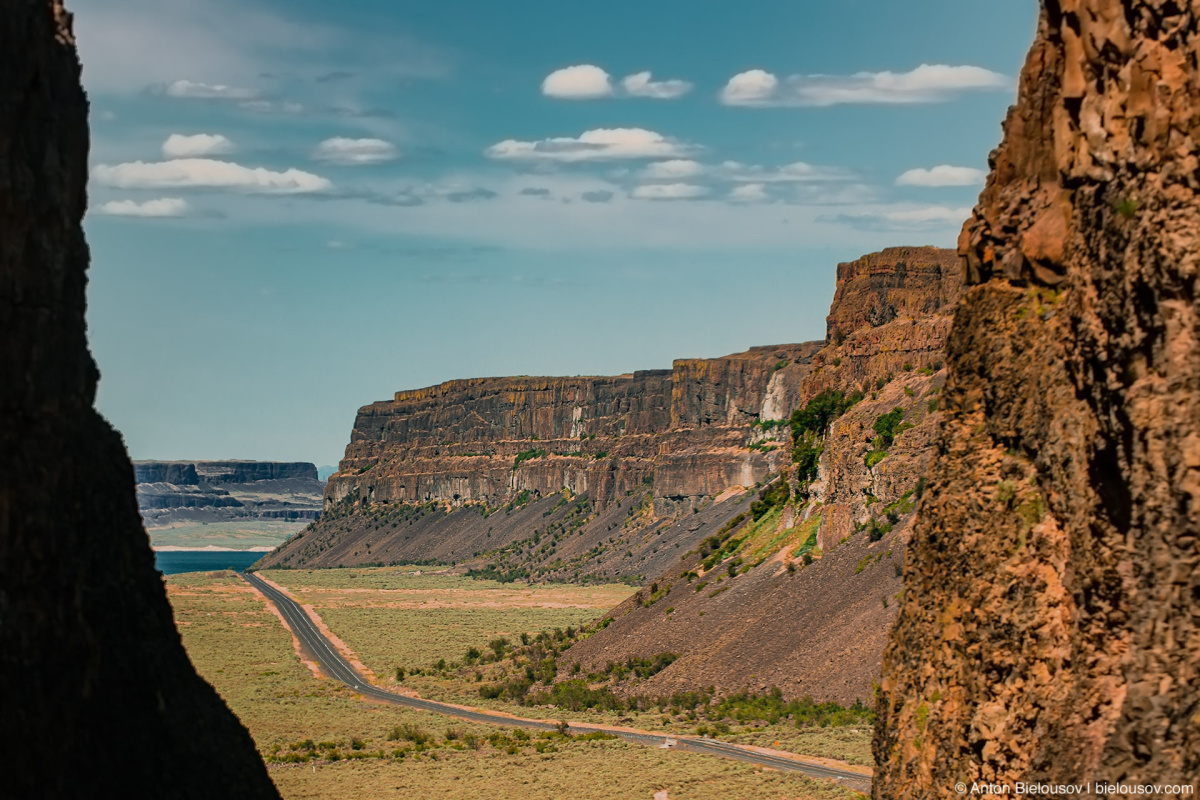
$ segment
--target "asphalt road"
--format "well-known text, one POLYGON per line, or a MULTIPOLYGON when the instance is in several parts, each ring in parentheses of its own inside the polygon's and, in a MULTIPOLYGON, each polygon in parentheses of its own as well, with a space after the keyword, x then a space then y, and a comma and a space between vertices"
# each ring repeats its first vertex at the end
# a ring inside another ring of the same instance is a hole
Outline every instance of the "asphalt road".
MULTIPOLYGON (((372 685, 354 669, 320 631, 304 609, 292 599, 252 573, 240 573, 245 580, 276 606, 293 632, 317 659, 323 671, 366 697, 380 701, 480 723, 547 731, 557 730, 557 726, 551 722, 511 717, 393 693, 372 685)), ((669 738, 677 742, 672 749, 726 758, 773 769, 800 772, 810 777, 835 781, 849 788, 865 792, 870 792, 870 778, 859 773, 844 771, 822 765, 761 753, 742 746, 716 740, 696 737, 667 737, 663 735, 643 734, 579 724, 570 724, 573 733, 585 733, 600 729, 629 741, 653 747, 663 747, 669 738)))

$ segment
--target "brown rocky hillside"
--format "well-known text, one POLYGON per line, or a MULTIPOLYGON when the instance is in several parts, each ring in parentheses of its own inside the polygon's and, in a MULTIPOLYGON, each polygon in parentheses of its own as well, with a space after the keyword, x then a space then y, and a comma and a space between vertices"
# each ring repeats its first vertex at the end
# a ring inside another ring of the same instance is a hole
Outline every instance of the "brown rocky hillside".
POLYGON ((887 651, 876 735, 876 798, 952 797, 955 781, 1080 783, 1191 784, 1200 776, 1200 505, 1200 187, 1196 143, 1200 138, 1200 20, 1196 4, 1146 0, 1046 0, 1039 27, 986 189, 960 240, 971 287, 959 306, 948 346, 945 420, 908 558, 905 601, 887 651))

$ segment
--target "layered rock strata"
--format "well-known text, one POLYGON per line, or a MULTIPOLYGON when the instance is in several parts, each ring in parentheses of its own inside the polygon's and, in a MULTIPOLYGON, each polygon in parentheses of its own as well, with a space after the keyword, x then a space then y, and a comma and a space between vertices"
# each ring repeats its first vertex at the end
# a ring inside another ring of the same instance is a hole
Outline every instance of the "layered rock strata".
POLYGON ((315 465, 303 462, 211 461, 182 462, 134 461, 138 504, 147 527, 167 527, 189 522, 233 522, 253 520, 314 520, 320 516, 324 483, 318 479, 315 465))
MULTIPOLYGON (((912 492, 929 456, 951 305, 958 294, 952 252, 933 248, 894 248, 838 267, 837 292, 830 314, 831 341, 758 348, 723 358, 678 360, 672 369, 601 378, 511 378, 459 380, 421 390, 398 392, 393 399, 361 408, 344 461, 325 489, 326 518, 263 563, 308 566, 438 559, 516 569, 510 550, 535 533, 503 524, 491 541, 477 541, 473 515, 518 504, 563 492, 589 501, 583 536, 568 546, 528 548, 522 565, 535 577, 652 579, 661 567, 656 559, 640 556, 642 536, 706 508, 722 492, 744 490, 790 469, 791 445, 785 417, 823 391, 863 392, 864 400, 830 430, 816 488, 822 504, 805 511, 821 515, 822 547, 854 535, 881 508, 912 492), (899 406, 905 415, 905 432, 881 462, 867 468, 875 419, 899 406), (412 531, 414 506, 439 507, 421 516, 421 536, 412 531), (608 514, 613 503, 623 503, 616 538, 608 514), (623 518, 631 503, 650 507, 631 522, 623 518), (576 560, 598 546, 599 559, 576 560), (578 554, 573 545, 589 542, 578 554)), ((686 547, 704 537, 696 527, 670 543, 686 547)))
POLYGON ((545 496, 566 488, 576 494, 587 494, 598 511, 650 478, 654 483, 656 511, 661 515, 689 510, 704 499, 733 485, 752 485, 779 468, 777 456, 744 448, 751 424, 762 419, 779 419, 798 403, 800 381, 820 343, 760 348, 719 359, 678 360, 671 371, 649 371, 614 377, 478 379, 455 381, 426 389, 398 392, 393 400, 361 408, 343 462, 327 484, 327 505, 352 496, 373 502, 503 505, 523 490, 545 496))
POLYGON ((959 241, 971 287, 960 305, 949 342, 945 421, 909 552, 905 601, 886 654, 876 737, 876 797, 951 797, 955 782, 1195 785, 1200 771, 1200 291, 1200 157, 1200 19, 1195 5, 1152 0, 1046 0, 1038 29, 986 188, 959 241))
POLYGON ((249 734, 192 667, 181 644, 135 503, 133 469, 119 436, 93 409, 98 373, 86 346, 85 285, 89 254, 80 224, 85 210, 88 143, 87 102, 81 86, 70 15, 57 0, 11 0, 0 14, 0 685, 0 747, 4 755, 3 795, 14 797, 278 798, 249 734))

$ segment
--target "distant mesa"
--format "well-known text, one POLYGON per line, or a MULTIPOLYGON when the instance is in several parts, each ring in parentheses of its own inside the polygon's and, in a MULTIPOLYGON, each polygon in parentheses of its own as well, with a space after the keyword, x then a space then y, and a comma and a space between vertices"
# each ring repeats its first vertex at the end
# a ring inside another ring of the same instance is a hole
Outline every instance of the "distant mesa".
POLYGON ((317 467, 317 477, 322 482, 326 482, 330 476, 337 471, 337 467, 332 465, 326 465, 324 466, 317 467))
POLYGON ((139 510, 148 529, 169 527, 184 524, 246 521, 251 520, 315 520, 320 516, 323 487, 315 465, 305 462, 216 461, 135 461, 134 465, 139 510))

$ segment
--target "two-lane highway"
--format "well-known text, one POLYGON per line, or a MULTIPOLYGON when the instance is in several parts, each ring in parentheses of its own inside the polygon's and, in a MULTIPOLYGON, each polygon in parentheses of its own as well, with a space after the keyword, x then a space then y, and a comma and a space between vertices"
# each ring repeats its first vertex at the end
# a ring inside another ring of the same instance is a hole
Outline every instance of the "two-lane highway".
MULTIPOLYGON (((394 693, 375 686, 358 673, 322 633, 307 612, 289 596, 253 573, 241 573, 242 577, 278 609, 292 631, 315 657, 326 674, 344 683, 365 697, 380 701, 480 723, 547 731, 557 729, 556 723, 508 716, 394 693)), ((788 771, 796 771, 815 778, 833 780, 849 788, 866 792, 870 790, 871 776, 844 770, 822 764, 766 753, 747 747, 705 738, 685 736, 678 737, 635 732, 601 726, 569 723, 571 732, 582 733, 601 730, 629 741, 649 746, 664 747, 671 741, 674 749, 731 759, 759 766, 788 771)))

